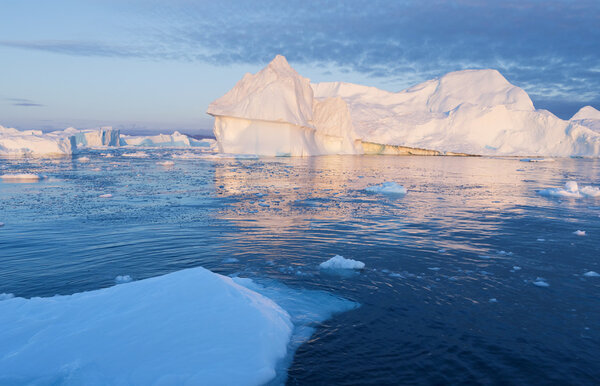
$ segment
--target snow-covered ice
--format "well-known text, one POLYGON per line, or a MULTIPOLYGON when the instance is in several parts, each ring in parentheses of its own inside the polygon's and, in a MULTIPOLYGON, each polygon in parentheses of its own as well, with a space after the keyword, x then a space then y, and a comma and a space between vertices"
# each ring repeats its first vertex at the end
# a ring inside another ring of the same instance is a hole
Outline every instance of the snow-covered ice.
POLYGON ((351 259, 344 258, 344 257, 339 255, 335 255, 335 256, 324 262, 319 265, 320 268, 325 269, 362 269, 366 266, 363 262, 351 259))
POLYGON ((407 189, 401 185, 395 182, 391 181, 390 182, 386 182, 376 185, 365 188, 367 192, 375 193, 390 194, 407 194, 407 189))
POLYGON ((62 156, 72 154, 76 147, 75 138, 71 136, 67 137, 45 133, 40 130, 34 130, 20 131, 13 128, 6 128, 0 125, 0 156, 18 157, 31 156, 62 156))
POLYGON ((213 144, 214 140, 206 139, 202 140, 198 140, 176 131, 171 134, 161 134, 150 136, 121 135, 121 144, 125 146, 152 147, 166 147, 170 148, 189 147, 209 147, 213 144))
POLYGON ((11 293, 0 293, 0 301, 6 300, 14 298, 14 295, 11 293))
POLYGON ((319 291, 296 291, 282 287, 276 288, 261 287, 248 279, 234 279, 213 273, 203 268, 193 268, 153 278, 126 283, 98 290, 48 298, 11 298, 0 302, 0 384, 220 384, 253 385, 263 384, 275 378, 277 368, 293 346, 303 340, 291 338, 310 336, 314 324, 322 321, 332 314, 354 308, 356 304, 319 291), (281 306, 269 298, 276 299, 280 294, 281 306))
POLYGON ((551 197, 584 198, 593 198, 600 197, 600 190, 598 187, 586 186, 580 188, 576 181, 569 181, 565 183, 565 188, 549 188, 541 190, 538 193, 541 195, 551 197))

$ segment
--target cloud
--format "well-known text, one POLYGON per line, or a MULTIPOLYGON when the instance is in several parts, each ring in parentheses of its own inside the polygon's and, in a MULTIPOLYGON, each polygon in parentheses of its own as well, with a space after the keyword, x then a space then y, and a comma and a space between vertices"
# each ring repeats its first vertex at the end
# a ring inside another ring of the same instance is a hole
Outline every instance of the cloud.
POLYGON ((14 106, 21 107, 41 107, 45 106, 45 105, 37 103, 31 100, 22 98, 5 98, 5 100, 12 102, 13 107, 14 106))
POLYGON ((238 0, 224 0, 216 2, 177 0, 167 2, 155 0, 131 0, 127 2, 106 1, 106 7, 112 7, 121 15, 127 14, 133 27, 123 25, 123 39, 112 42, 70 40, 0 41, 0 45, 79 56, 130 57, 158 60, 201 61, 217 65, 240 64, 265 64, 277 54, 288 56, 289 62, 336 68, 340 72, 357 72, 367 76, 388 79, 395 84, 406 86, 452 71, 468 68, 497 68, 512 82, 524 88, 535 98, 580 100, 600 100, 600 3, 595 0, 520 0, 492 1, 476 0, 386 1, 382 0, 314 1, 297 0, 249 2, 238 0))

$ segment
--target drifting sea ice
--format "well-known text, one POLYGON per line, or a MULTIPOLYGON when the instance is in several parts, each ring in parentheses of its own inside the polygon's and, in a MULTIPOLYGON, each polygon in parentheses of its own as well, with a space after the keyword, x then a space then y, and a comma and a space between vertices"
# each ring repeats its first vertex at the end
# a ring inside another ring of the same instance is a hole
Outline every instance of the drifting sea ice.
POLYGON ((130 275, 120 275, 115 278, 115 283, 120 284, 127 283, 132 281, 132 279, 130 275))
POLYGON ((395 182, 384 182, 384 183, 372 186, 365 188, 366 191, 371 193, 394 194, 406 194, 407 192, 406 188, 400 185, 395 182))
POLYGON ((600 274, 594 271, 588 271, 584 273, 583 276, 588 277, 600 277, 600 274))
POLYGON ((65 383, 90 384, 211 384, 257 385, 270 381, 276 376, 276 369, 289 355, 289 350, 310 336, 316 323, 322 322, 333 314, 355 308, 357 304, 320 291, 293 290, 283 286, 262 287, 248 279, 232 279, 198 267, 148 279, 136 281, 98 290, 48 298, 10 298, 0 303, 0 384, 65 383), (272 301, 280 297, 282 307, 272 301))
POLYGON ((575 234, 577 236, 586 236, 586 232, 581 230, 578 230, 572 233, 575 234))
POLYGON ((330 259, 320 264, 319 267, 323 269, 362 269, 366 266, 363 262, 351 259, 347 259, 340 255, 336 255, 330 259))
POLYGON ((166 167, 173 166, 175 162, 167 160, 165 161, 160 161, 156 163, 157 165, 166 167))
POLYGON ((533 280, 533 284, 536 286, 541 287, 548 287, 550 286, 549 283, 546 282, 545 279, 539 277, 538 276, 534 282, 533 280))
POLYGON ((136 151, 138 152, 127 153, 121 154, 125 157, 145 158, 149 157, 147 153, 140 151, 136 151))
POLYGON ((590 197, 594 198, 596 197, 600 197, 600 189, 596 187, 586 186, 579 188, 577 182, 573 181, 567 181, 565 185, 564 189, 560 188, 550 188, 541 190, 537 193, 544 196, 555 197, 564 197, 575 198, 590 197))
POLYGON ((4 174, 0 176, 0 179, 7 182, 36 182, 43 178, 43 177, 40 176, 35 174, 27 173, 22 173, 20 174, 4 174))

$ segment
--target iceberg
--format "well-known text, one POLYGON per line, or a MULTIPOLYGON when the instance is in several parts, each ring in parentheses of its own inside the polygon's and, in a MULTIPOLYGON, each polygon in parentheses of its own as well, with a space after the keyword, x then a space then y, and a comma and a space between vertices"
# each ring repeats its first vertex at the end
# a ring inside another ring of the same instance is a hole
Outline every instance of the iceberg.
POLYGON ((227 93, 209 105, 207 113, 215 117, 214 130, 220 152, 265 155, 379 154, 472 155, 533 156, 541 157, 600 156, 600 130, 598 126, 598 111, 589 106, 584 108, 569 121, 563 120, 546 110, 536 109, 525 91, 507 81, 498 71, 492 69, 456 71, 398 92, 390 92, 371 87, 341 82, 312 83, 291 68, 283 56, 278 56, 257 74, 247 74, 227 93))
POLYGON ((75 138, 71 136, 66 137, 49 133, 45 134, 40 130, 34 130, 20 131, 13 128, 6 128, 0 125, 0 156, 15 157, 60 156, 71 155, 76 148, 75 138))
POLYGON ((319 267, 323 269, 355 269, 360 270, 366 266, 363 262, 352 259, 347 259, 340 255, 337 255, 320 264, 319 267))
POLYGON ((295 291, 281 287, 276 290, 262 287, 248 279, 232 279, 198 267, 144 280, 127 282, 128 276, 115 278, 119 284, 112 287, 70 295, 28 299, 3 295, 0 300, 0 384, 216 384, 255 385, 267 383, 276 376, 276 371, 294 345, 293 336, 311 331, 309 327, 334 313, 353 309, 356 304, 319 291, 295 291), (314 313, 305 310, 297 315, 291 305, 314 308, 314 313), (279 293, 290 313, 272 300, 279 293))
POLYGON ((256 74, 246 74, 229 92, 209 105, 207 113, 215 117, 214 131, 220 153, 254 154, 269 156, 298 156, 332 154, 356 154, 362 152, 357 143, 350 118, 350 113, 343 99, 335 97, 315 99, 309 79, 302 77, 291 67, 283 56, 278 55, 269 65, 256 74))
POLYGON ((121 145, 128 146, 151 147, 171 147, 169 148, 177 147, 210 147, 213 141, 209 139, 198 140, 176 131, 171 134, 162 134, 151 136, 143 136, 121 135, 121 145))
POLYGON ((54 135, 73 136, 78 147, 84 147, 82 148, 90 147, 119 146, 122 144, 120 138, 120 130, 109 127, 103 127, 99 129, 83 130, 78 130, 71 127, 62 131, 54 132, 54 135))

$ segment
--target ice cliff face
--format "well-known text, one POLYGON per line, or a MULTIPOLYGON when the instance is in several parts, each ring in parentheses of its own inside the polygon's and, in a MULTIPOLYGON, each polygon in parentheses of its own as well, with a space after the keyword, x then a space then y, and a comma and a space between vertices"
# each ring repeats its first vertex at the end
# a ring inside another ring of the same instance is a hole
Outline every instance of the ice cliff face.
POLYGON ((569 121, 562 120, 546 110, 536 110, 530 98, 524 90, 511 84, 496 70, 467 70, 450 73, 399 92, 390 92, 371 87, 339 82, 311 84, 292 69, 283 56, 278 56, 264 69, 253 75, 247 74, 232 90, 209 106, 208 113, 215 116, 215 132, 220 150, 224 152, 275 155, 359 154, 373 148, 372 144, 400 146, 433 150, 443 153, 461 153, 486 155, 545 156, 600 156, 600 129, 598 111, 589 106, 584 108, 569 121))
POLYGON ((255 74, 247 74, 226 94, 209 105, 207 112, 215 117, 214 131, 221 152, 233 153, 269 155, 291 155, 295 156, 327 154, 355 154, 361 150, 356 144, 348 109, 342 98, 327 98, 315 99, 309 79, 303 77, 290 67, 284 56, 277 56, 267 67, 255 74))

